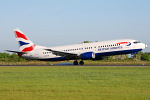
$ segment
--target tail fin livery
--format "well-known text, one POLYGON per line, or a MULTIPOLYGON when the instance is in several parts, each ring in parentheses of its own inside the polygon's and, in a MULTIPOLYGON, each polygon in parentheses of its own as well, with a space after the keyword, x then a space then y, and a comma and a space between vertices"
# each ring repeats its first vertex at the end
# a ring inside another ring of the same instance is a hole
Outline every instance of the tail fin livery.
POLYGON ((14 29, 15 36, 18 42, 20 47, 20 51, 23 52, 29 52, 33 50, 36 45, 31 42, 18 28, 16 29, 14 29))

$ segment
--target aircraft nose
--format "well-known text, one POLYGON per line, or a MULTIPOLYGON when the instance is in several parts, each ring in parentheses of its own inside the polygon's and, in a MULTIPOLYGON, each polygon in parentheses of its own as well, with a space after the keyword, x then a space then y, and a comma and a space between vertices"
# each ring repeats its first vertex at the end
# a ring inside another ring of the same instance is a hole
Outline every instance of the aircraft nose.
POLYGON ((145 48, 147 48, 147 45, 145 43, 145 48))

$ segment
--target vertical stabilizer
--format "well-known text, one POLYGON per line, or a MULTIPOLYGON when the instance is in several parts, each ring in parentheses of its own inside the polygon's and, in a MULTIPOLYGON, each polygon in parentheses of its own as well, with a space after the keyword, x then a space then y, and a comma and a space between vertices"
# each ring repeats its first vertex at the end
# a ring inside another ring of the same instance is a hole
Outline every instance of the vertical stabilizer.
POLYGON ((36 45, 31 42, 18 28, 16 29, 14 29, 15 36, 18 42, 20 47, 20 51, 23 52, 29 52, 33 50, 36 45))

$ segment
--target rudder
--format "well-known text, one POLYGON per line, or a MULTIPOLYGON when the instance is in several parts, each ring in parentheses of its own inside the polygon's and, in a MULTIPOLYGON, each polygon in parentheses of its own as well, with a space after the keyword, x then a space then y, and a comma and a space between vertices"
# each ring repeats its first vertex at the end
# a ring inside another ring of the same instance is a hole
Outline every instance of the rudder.
POLYGON ((20 47, 20 51, 23 52, 29 52, 33 50, 36 45, 34 44, 32 44, 34 43, 30 41, 20 30, 21 29, 15 28, 17 29, 14 29, 15 36, 18 42, 20 47))

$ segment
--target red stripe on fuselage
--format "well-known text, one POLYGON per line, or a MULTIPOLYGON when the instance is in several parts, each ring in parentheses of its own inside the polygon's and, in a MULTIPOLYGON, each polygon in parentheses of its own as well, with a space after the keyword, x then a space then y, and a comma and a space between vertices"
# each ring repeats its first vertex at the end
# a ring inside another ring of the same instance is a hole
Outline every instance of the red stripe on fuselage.
POLYGON ((131 42, 118 42, 120 43, 116 43, 119 44, 126 44, 131 42))
POLYGON ((28 38, 23 34, 17 31, 15 31, 15 34, 16 38, 22 38, 26 40, 28 40, 28 38))
POLYGON ((25 48, 20 52, 28 52, 33 50, 36 45, 31 45, 33 46, 25 48))

